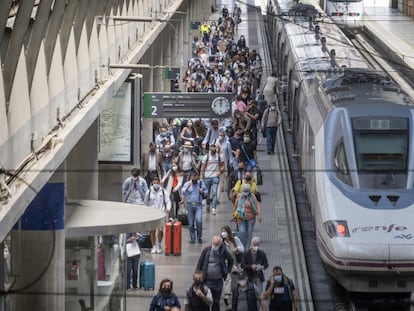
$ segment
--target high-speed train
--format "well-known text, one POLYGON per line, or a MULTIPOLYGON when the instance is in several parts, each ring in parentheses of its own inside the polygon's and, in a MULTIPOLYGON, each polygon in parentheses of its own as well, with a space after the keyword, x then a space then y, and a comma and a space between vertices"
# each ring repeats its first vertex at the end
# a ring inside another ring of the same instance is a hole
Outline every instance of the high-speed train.
POLYGON ((336 23, 341 27, 353 28, 356 27, 361 27, 361 21, 364 14, 364 9, 363 0, 323 0, 324 2, 325 11, 327 15, 331 17, 332 21, 336 23))
POLYGON ((304 4, 296 4, 288 0, 269 0, 268 17, 277 64, 278 76, 288 76, 288 90, 286 106, 290 127, 294 136, 295 148, 300 157, 306 192, 310 203, 319 253, 328 271, 347 290, 357 292, 412 292, 414 288, 414 143, 413 135, 414 121, 414 106, 404 93, 382 73, 373 71, 336 25, 320 21, 320 7, 304 4))

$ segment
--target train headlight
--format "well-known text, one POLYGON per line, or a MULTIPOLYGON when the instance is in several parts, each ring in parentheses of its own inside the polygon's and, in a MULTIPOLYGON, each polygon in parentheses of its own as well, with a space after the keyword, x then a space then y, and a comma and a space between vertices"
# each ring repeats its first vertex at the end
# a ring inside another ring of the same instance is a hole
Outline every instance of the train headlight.
POLYGON ((347 222, 342 220, 332 220, 324 223, 324 226, 327 233, 330 238, 337 237, 350 237, 349 232, 347 224, 347 222))

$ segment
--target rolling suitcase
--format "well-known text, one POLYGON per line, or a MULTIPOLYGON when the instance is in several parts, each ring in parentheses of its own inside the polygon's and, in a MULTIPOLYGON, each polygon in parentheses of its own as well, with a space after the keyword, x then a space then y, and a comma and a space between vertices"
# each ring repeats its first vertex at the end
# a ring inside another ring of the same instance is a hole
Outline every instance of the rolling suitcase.
POLYGON ((152 289, 153 291, 155 288, 155 266, 154 262, 146 260, 144 260, 140 262, 139 276, 139 286, 141 289, 148 290, 152 289))
POLYGON ((181 255, 181 251, 182 229, 182 225, 180 221, 173 220, 166 223, 165 234, 165 255, 172 255, 179 256, 181 255))
POLYGON ((151 249, 152 247, 152 245, 150 237, 150 232, 140 232, 141 236, 138 240, 138 244, 141 249, 146 249, 144 248, 151 249))
POLYGON ((187 225, 189 224, 188 217, 188 211, 184 208, 182 208, 180 207, 177 212, 177 220, 181 222, 182 225, 187 225))

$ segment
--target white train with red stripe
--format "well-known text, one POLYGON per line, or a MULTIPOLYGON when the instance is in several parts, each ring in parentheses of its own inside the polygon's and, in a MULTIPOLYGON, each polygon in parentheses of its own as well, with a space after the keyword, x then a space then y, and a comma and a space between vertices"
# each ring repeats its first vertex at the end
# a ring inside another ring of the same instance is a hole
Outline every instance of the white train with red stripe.
POLYGON ((340 284, 350 291, 361 292, 413 292, 414 285, 414 106, 403 92, 383 74, 373 71, 335 24, 322 21, 321 8, 304 4, 294 5, 292 1, 269 0, 268 18, 273 40, 272 48, 276 54, 279 76, 288 75, 288 99, 285 103, 290 127, 294 136, 295 150, 300 156, 306 191, 311 207, 319 253, 327 269, 340 284))
POLYGON ((363 0, 324 0, 325 10, 328 16, 330 16, 333 22, 337 23, 341 27, 345 27, 350 28, 361 27, 360 21, 362 20, 364 13, 364 7, 363 0))

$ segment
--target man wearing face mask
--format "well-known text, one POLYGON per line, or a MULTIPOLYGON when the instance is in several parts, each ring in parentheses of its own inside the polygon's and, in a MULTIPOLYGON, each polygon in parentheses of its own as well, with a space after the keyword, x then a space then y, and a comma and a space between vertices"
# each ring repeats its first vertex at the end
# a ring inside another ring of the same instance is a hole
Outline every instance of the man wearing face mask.
POLYGON ((257 163, 256 142, 251 140, 249 133, 245 133, 243 137, 243 141, 239 146, 236 152, 236 158, 239 162, 243 162, 245 165, 247 171, 251 171, 254 167, 253 168, 252 164, 248 161, 252 159, 257 163))
POLYGON ((244 262, 242 262, 241 266, 246 272, 249 278, 250 282, 254 283, 262 294, 263 288, 263 282, 265 281, 264 276, 264 271, 269 267, 268 262, 266 254, 261 250, 259 249, 260 241, 260 237, 253 237, 251 243, 251 247, 246 253, 244 257, 244 262))
POLYGON ((162 174, 164 169, 163 166, 163 161, 161 153, 157 149, 155 141, 149 144, 149 152, 143 152, 141 160, 141 171, 147 182, 149 185, 154 177, 162 178, 162 174))
POLYGON ((133 168, 131 171, 131 176, 124 181, 122 185, 122 194, 123 202, 138 204, 143 204, 144 202, 145 195, 148 189, 147 183, 140 175, 140 170, 137 168, 133 168))
POLYGON ((208 190, 207 197, 206 196, 207 211, 211 210, 210 209, 210 203, 212 208, 211 211, 212 215, 216 215, 217 203, 217 194, 220 178, 220 177, 225 171, 225 164, 223 158, 217 150, 217 146, 214 144, 212 144, 208 153, 204 156, 202 160, 201 171, 200 175, 206 186, 208 190))
POLYGON ((280 112, 277 108, 276 104, 273 100, 270 104, 268 108, 264 111, 261 124, 261 131, 265 133, 266 139, 267 153, 270 155, 275 153, 275 148, 277 129, 280 124, 281 124, 282 120, 280 112))
POLYGON ((219 236, 214 236, 212 239, 212 244, 204 249, 201 254, 196 267, 196 270, 202 271, 205 278, 203 284, 210 288, 213 298, 213 302, 212 311, 220 311, 220 302, 223 286, 223 279, 227 279, 227 274, 230 273, 234 262, 232 256, 223 245, 223 239, 219 236))
POLYGON ((191 287, 186 291, 186 295, 184 303, 185 307, 185 311, 210 311, 210 308, 213 302, 211 291, 207 286, 203 285, 203 275, 202 271, 195 271, 193 274, 193 283, 191 287))
POLYGON ((166 278, 161 281, 158 293, 154 296, 151 302, 150 306, 149 311, 163 311, 174 310, 174 308, 181 308, 181 306, 177 296, 172 292, 173 288, 173 282, 169 279, 166 278))
POLYGON ((275 266, 272 274, 267 282, 266 289, 263 295, 265 299, 270 298, 268 308, 269 311, 298 311, 298 304, 296 290, 293 281, 286 276, 283 272, 281 267, 275 266))
POLYGON ((215 143, 215 142, 219 137, 219 125, 218 120, 214 119, 212 119, 210 124, 212 125, 208 128, 206 135, 202 142, 202 146, 203 150, 209 150, 209 146, 210 146, 215 143))
POLYGON ((197 171, 192 171, 190 175, 190 180, 185 183, 182 187, 181 192, 184 198, 185 203, 188 214, 189 230, 190 236, 190 243, 194 245, 196 238, 201 245, 202 241, 202 203, 203 197, 207 195, 207 189, 204 182, 200 181, 197 171))
POLYGON ((243 271, 238 274, 238 283, 237 288, 233 289, 232 310, 235 311, 256 311, 260 310, 265 311, 266 309, 263 298, 260 291, 254 284, 249 281, 246 273, 243 271))
MULTIPOLYGON (((166 213, 166 221, 171 208, 171 202, 170 197, 166 191, 161 187, 159 177, 154 177, 152 181, 152 185, 145 195, 144 204, 151 207, 156 208, 166 213)), ((158 229, 158 243, 156 240, 156 229, 151 230, 150 237, 153 247, 151 251, 152 254, 161 253, 162 251, 161 242, 163 238, 163 226, 158 229)))

